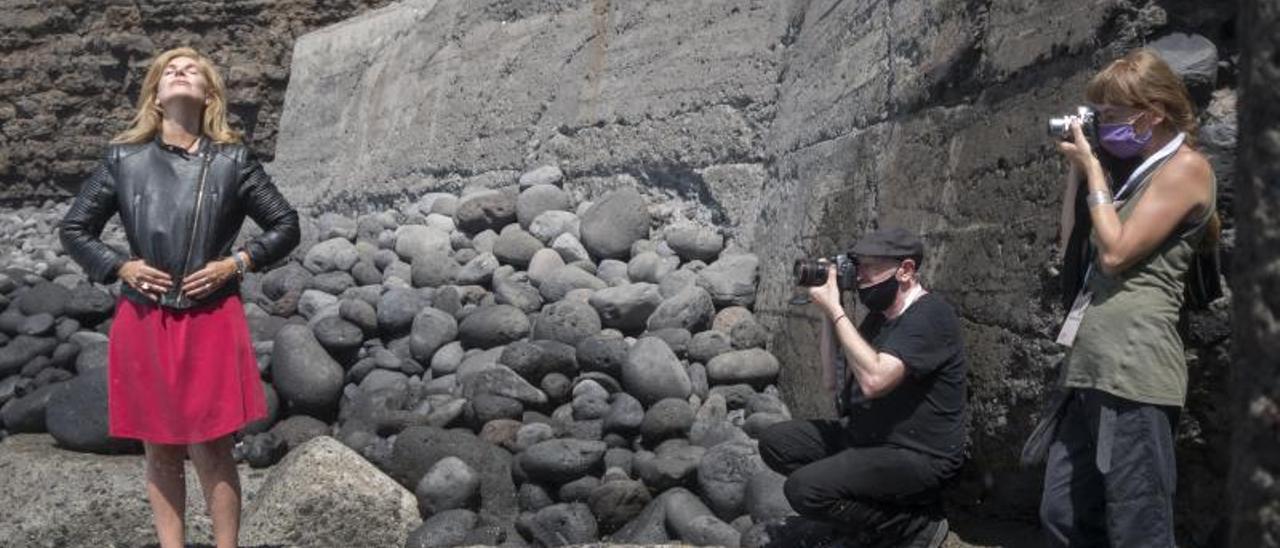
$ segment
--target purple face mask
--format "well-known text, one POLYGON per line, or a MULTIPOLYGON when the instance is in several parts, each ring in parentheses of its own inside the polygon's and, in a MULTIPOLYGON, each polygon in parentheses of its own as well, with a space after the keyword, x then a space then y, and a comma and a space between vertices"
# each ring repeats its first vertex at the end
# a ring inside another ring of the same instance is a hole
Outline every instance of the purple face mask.
POLYGON ((1140 154, 1153 137, 1150 128, 1142 134, 1138 134, 1131 123, 1104 123, 1099 125, 1099 138, 1101 147, 1114 156, 1123 159, 1132 158, 1140 154))

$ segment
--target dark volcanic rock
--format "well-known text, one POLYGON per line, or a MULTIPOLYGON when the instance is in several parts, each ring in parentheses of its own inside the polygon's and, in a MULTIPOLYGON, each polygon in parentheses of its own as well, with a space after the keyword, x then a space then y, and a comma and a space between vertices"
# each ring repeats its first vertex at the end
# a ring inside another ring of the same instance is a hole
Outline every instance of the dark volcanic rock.
POLYGON ((521 469, 533 480, 550 484, 561 484, 598 471, 607 448, 602 442, 567 439, 557 439, 537 443, 520 454, 519 460, 521 469))
POLYGON ((329 417, 335 410, 343 387, 343 371, 339 364, 332 359, 306 326, 293 324, 282 328, 276 339, 272 356, 272 375, 276 388, 292 409, 319 417, 329 417))
POLYGON ((599 316, 591 306, 580 302, 565 301, 546 306, 538 316, 532 331, 532 338, 557 341, 571 346, 575 346, 585 339, 598 333, 601 329, 601 324, 599 316))
POLYGON ((657 307, 649 318, 647 324, 648 329, 653 330, 668 328, 683 328, 692 333, 699 332, 709 327, 715 315, 715 309, 710 295, 700 287, 690 287, 665 300, 657 307))
POLYGON ((74 379, 61 385, 61 389, 53 393, 48 403, 45 420, 48 431, 61 446, 71 450, 96 453, 140 452, 141 444, 134 440, 112 438, 108 435, 107 368, 99 368, 80 375, 74 379))
POLYGON ((467 316, 459 325, 459 337, 465 347, 487 349, 509 344, 530 334, 530 321, 523 311, 511 305, 494 305, 479 308, 467 316))
POLYGON ((592 205, 582 216, 581 225, 582 243, 593 256, 600 259, 625 259, 629 257, 631 245, 636 241, 648 237, 650 219, 647 206, 642 196, 634 189, 626 188, 610 192, 592 205))
POLYGON ((692 386, 686 371, 670 348, 662 340, 655 338, 641 338, 630 351, 622 369, 622 383, 628 392, 644 403, 651 404, 665 398, 683 399, 688 397, 692 390, 692 386))

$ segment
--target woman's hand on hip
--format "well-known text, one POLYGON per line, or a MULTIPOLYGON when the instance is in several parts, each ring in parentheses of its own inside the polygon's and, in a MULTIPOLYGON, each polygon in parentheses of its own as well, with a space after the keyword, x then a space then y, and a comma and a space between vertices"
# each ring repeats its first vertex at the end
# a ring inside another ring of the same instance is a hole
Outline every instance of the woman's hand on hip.
POLYGON ((166 273, 147 265, 143 259, 134 259, 124 263, 117 272, 117 276, 121 281, 154 300, 158 300, 160 296, 169 291, 173 283, 171 277, 166 273))
POLYGON ((201 269, 188 275, 183 281, 182 291, 188 298, 197 299, 205 297, 218 289, 236 275, 236 265, 233 259, 227 258, 209 262, 201 269))

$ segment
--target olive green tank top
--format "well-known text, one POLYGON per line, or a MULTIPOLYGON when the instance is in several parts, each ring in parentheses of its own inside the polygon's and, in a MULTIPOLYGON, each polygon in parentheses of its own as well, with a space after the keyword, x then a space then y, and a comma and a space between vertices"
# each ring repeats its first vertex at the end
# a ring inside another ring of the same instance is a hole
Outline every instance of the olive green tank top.
MULTIPOLYGON (((1187 372, 1183 345, 1176 328, 1184 298, 1185 280, 1196 250, 1204 237, 1209 219, 1216 207, 1215 198, 1200 219, 1192 224, 1184 223, 1148 256, 1124 271, 1113 276, 1104 275, 1096 261, 1087 284, 1091 298, 1066 361, 1066 386, 1097 389, 1128 400, 1157 405, 1183 406, 1187 390, 1187 372)), ((1122 222, 1128 218, 1145 193, 1151 177, 1160 170, 1158 166, 1147 173, 1134 194, 1119 207, 1118 213, 1122 222)), ((1216 196, 1216 178, 1211 185, 1216 196)))

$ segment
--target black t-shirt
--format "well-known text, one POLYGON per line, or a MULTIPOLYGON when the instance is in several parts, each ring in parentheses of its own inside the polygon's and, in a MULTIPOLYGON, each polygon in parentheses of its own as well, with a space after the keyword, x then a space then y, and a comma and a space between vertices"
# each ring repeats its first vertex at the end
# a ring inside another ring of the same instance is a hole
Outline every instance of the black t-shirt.
POLYGON ((895 445, 931 455, 959 464, 965 441, 965 428, 967 369, 960 325, 954 310, 944 299, 930 293, 921 297, 896 319, 888 320, 881 314, 870 314, 862 323, 860 331, 876 351, 892 355, 904 362, 906 370, 904 380, 888 393, 876 399, 862 397, 854 379, 848 380, 852 388, 846 397, 849 423, 855 445, 895 445))

